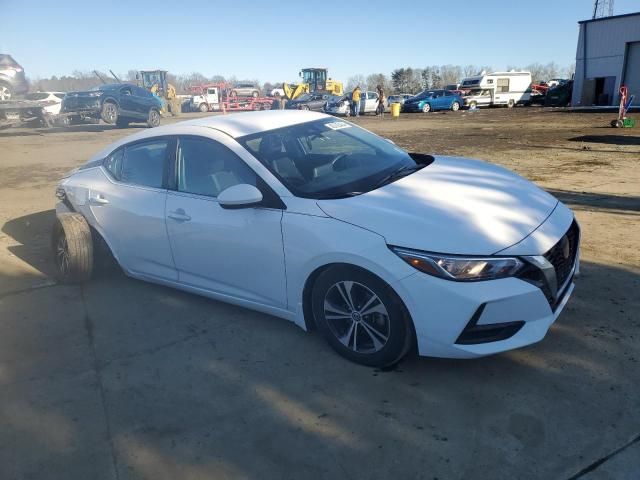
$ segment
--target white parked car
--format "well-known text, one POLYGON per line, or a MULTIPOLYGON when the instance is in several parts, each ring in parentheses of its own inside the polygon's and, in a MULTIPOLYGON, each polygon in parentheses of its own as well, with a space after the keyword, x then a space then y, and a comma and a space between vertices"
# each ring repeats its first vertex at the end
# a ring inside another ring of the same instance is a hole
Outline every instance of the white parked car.
MULTIPOLYGON (((350 116, 352 112, 351 109, 351 92, 340 97, 334 96, 331 97, 324 108, 325 112, 333 115, 350 116)), ((361 91, 360 110, 360 114, 371 113, 375 113, 377 108, 378 100, 378 93, 371 91, 361 91)))
POLYGON ((482 90, 470 90, 463 96, 464 104, 467 108, 473 109, 481 107, 487 107, 493 105, 493 90, 489 89, 484 89, 482 90))
POLYGON ((60 200, 52 238, 59 277, 66 282, 88 281, 92 272, 94 244, 106 245, 126 274, 285 318, 306 330, 318 328, 337 352, 354 361, 375 366, 393 365, 415 344, 420 355, 470 358, 501 352, 540 341, 563 309, 573 289, 579 262, 579 228, 570 209, 530 182, 497 165, 462 158, 409 154, 389 141, 350 123, 320 113, 300 111, 263 111, 197 119, 143 131, 110 145, 60 182, 56 193, 60 200))
POLYGON ((33 92, 25 95, 26 100, 36 101, 44 106, 44 110, 48 113, 52 115, 58 115, 60 112, 62 101, 66 93, 63 92, 33 92))

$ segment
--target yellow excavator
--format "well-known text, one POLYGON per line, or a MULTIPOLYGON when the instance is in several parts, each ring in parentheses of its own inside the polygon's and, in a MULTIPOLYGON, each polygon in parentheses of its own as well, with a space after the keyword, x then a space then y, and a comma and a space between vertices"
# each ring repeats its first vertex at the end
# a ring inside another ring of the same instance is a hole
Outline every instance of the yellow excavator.
POLYGON ((302 82, 295 84, 284 83, 283 88, 286 98, 290 100, 294 99, 305 93, 316 92, 325 92, 334 95, 344 95, 344 88, 342 82, 336 81, 327 76, 328 70, 324 68, 311 67, 302 69, 299 75, 302 77, 302 82))
POLYGON ((167 71, 159 70, 151 71, 139 71, 139 81, 141 79, 142 87, 146 89, 163 100, 163 115, 169 113, 174 116, 178 116, 181 111, 180 99, 177 96, 177 92, 175 87, 167 81, 167 71))

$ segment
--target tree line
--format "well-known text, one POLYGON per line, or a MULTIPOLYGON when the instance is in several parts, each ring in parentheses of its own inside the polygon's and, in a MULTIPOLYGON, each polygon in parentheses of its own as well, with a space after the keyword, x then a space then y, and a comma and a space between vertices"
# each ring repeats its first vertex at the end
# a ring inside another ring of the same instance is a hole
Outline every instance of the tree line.
MULTIPOLYGON (((375 73, 367 75, 357 74, 348 78, 345 84, 346 91, 352 91, 357 85, 368 90, 375 90, 378 85, 382 86, 387 93, 417 93, 424 89, 439 88, 460 82, 462 78, 475 75, 483 71, 489 72, 495 69, 489 66, 465 65, 433 65, 422 68, 404 67, 393 70, 389 75, 382 73, 375 73)), ((110 73, 100 72, 87 72, 75 71, 70 75, 66 76, 35 79, 31 81, 32 90, 49 91, 63 91, 86 90, 100 85, 104 82, 99 77, 109 83, 117 81, 110 73)), ((231 84, 240 82, 257 84, 266 95, 274 88, 282 86, 282 82, 259 82, 255 79, 246 79, 238 80, 235 76, 225 77, 220 75, 206 76, 198 72, 194 72, 187 74, 168 74, 168 81, 175 86, 179 93, 190 94, 189 87, 200 84, 225 82, 231 84)), ((536 83, 554 78, 572 78, 574 65, 562 67, 553 62, 545 64, 535 63, 521 67, 509 64, 506 70, 526 70, 531 72, 533 82, 536 83)), ((129 70, 126 75, 118 76, 121 81, 135 84, 137 80, 137 71, 129 70)))

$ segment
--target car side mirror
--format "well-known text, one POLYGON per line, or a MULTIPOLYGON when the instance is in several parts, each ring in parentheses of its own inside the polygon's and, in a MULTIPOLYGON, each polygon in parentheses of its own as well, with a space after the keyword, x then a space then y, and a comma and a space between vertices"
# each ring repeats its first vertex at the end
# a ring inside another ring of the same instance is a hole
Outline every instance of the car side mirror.
POLYGON ((259 189, 252 185, 248 184, 239 184, 227 188, 220 193, 217 198, 220 206, 226 209, 237 209, 254 207, 261 203, 263 199, 263 196, 259 189))

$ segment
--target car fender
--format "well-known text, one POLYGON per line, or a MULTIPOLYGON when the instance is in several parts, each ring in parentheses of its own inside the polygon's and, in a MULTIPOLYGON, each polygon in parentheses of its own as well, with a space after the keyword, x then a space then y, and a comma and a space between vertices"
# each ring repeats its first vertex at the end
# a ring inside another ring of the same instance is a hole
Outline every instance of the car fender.
POLYGON ((329 217, 295 214, 285 212, 282 222, 282 229, 286 268, 288 309, 295 313, 294 323, 306 330, 303 307, 305 286, 312 275, 320 269, 332 264, 347 264, 362 268, 374 274, 392 286, 400 280, 415 273, 414 269, 396 256, 387 246, 384 238, 375 232, 329 217), (301 245, 305 248, 297 247, 301 245))
POLYGON ((112 96, 106 96, 102 98, 101 103, 101 107, 105 103, 109 101, 115 103, 118 108, 119 111, 120 109, 120 105, 116 97, 112 96))

